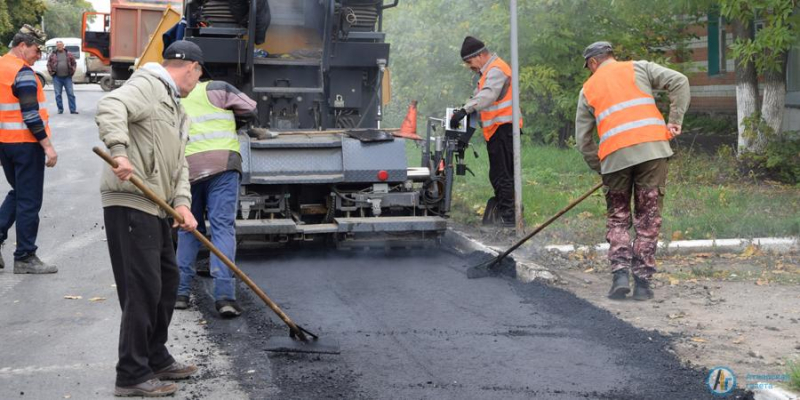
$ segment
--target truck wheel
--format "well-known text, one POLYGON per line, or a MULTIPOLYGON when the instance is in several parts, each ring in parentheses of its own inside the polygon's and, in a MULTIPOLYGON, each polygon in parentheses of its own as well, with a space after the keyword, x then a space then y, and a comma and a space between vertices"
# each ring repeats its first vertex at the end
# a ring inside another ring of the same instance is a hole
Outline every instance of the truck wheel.
POLYGON ((40 82, 42 87, 45 87, 46 85, 46 81, 43 75, 37 74, 37 77, 39 81, 40 82))
POLYGON ((110 77, 112 76, 104 76, 100 81, 99 83, 103 91, 108 92, 113 90, 117 88, 115 80, 110 77))

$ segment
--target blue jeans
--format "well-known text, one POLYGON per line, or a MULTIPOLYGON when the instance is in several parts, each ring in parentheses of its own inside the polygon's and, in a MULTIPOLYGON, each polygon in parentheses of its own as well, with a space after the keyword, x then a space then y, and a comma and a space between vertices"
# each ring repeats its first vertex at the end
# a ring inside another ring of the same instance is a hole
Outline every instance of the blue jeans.
MULTIPOLYGON (((227 258, 234 262, 236 249, 235 236, 235 219, 238 205, 239 173, 235 171, 227 171, 208 179, 191 185, 192 203, 191 211, 198 223, 198 228, 205 228, 205 213, 210 223, 212 236, 211 241, 227 258)), ((194 265, 201 244, 191 233, 181 230, 178 234, 177 262, 180 270, 180 283, 178 289, 178 295, 189 296, 191 283, 196 273, 194 265)), ((234 276, 227 266, 212 253, 210 260, 210 272, 214 280, 214 297, 216 301, 225 300, 235 300, 235 285, 234 276)))
POLYGON ((39 212, 42 205, 45 162, 45 152, 39 143, 0 143, 0 157, 5 177, 12 189, 8 193, 0 208, 0 244, 8 238, 8 231, 16 222, 16 239, 17 245, 14 255, 14 260, 22 260, 35 253, 37 249, 35 242, 38 234, 39 220, 39 212))
POLYGON ((76 102, 73 85, 72 77, 61 77, 53 76, 53 82, 56 104, 59 111, 63 111, 62 94, 62 88, 66 89, 70 112, 76 112, 76 102))

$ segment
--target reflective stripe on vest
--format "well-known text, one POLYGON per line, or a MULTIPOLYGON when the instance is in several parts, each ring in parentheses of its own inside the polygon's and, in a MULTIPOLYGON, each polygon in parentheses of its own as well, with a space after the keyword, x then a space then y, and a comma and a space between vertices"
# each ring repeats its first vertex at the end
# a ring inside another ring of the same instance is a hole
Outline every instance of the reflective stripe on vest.
POLYGON ((609 61, 596 71, 583 86, 583 93, 588 103, 595 111, 599 141, 598 157, 602 160, 615 151, 642 143, 666 140, 670 138, 663 116, 656 106, 655 98, 637 88, 633 62, 623 62, 609 61))
MULTIPOLYGON (((506 92, 504 96, 496 101, 490 106, 480 111, 481 123, 483 130, 483 134, 486 141, 489 141, 500 125, 513 122, 513 92, 510 82, 512 74, 511 68, 499 57, 490 63, 485 73, 483 73, 480 79, 478 89, 479 91, 483 89, 489 71, 494 68, 498 68, 509 80, 509 84, 506 92)), ((522 118, 520 118, 520 129, 522 126, 522 118)))
POLYGON ((212 104, 208 98, 207 91, 208 82, 197 83, 195 88, 182 102, 191 122, 189 132, 189 142, 186 147, 186 156, 208 151, 225 150, 239 153, 239 144, 236 132, 235 118, 232 111, 219 108, 212 104))
MULTIPOLYGON (((8 104, 0 104, 0 111, 9 111, 20 110, 21 108, 20 104, 17 102, 18 103, 8 104)), ((46 103, 39 103, 39 109, 46 108, 46 103)))
MULTIPOLYGON (((12 87, 20 70, 28 64, 10 52, 0 58, 0 143, 36 143, 37 140, 25 124, 18 98, 13 93, 12 87)), ((39 114, 44 124, 46 134, 50 137, 49 115, 45 105, 46 98, 40 81, 36 78, 37 86, 37 100, 39 104, 39 114)))
POLYGON ((208 114, 190 118, 191 123, 202 123, 207 122, 213 120, 235 120, 234 116, 232 112, 226 110, 226 112, 222 113, 216 113, 208 114))

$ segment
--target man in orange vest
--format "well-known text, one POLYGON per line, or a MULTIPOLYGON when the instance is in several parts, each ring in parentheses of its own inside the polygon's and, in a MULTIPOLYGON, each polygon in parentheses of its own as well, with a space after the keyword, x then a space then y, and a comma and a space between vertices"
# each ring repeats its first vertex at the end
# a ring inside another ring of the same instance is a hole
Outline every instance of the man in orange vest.
MULTIPOLYGON (((0 244, 7 240, 10 227, 16 223, 16 250, 14 254, 14 274, 33 274, 56 273, 58 268, 41 261, 36 254, 36 241, 39 223, 39 213, 43 199, 44 168, 56 166, 57 154, 50 140, 50 130, 47 111, 44 107, 46 101, 41 84, 31 67, 40 56, 46 39, 44 33, 26 24, 13 38, 11 50, 0 59, 0 160, 6 178, 12 188, 0 207, 0 244)), ((0 256, 0 269, 5 267, 0 256)))
POLYGON ((608 255, 613 275, 609 299, 623 299, 630 292, 628 270, 633 273, 635 282, 633 300, 646 300, 654 298, 650 281, 656 269, 655 254, 662 220, 660 212, 666 185, 668 159, 673 153, 669 144, 670 139, 680 134, 682 121, 690 101, 689 81, 683 74, 648 61, 619 62, 614 59, 612 45, 607 42, 595 42, 584 50, 585 67, 591 71, 591 76, 585 83, 579 97, 576 118, 576 144, 589 166, 603 175, 607 207, 607 240, 610 245, 608 255), (667 90, 670 100, 669 123, 665 122, 653 95, 653 90, 667 90), (635 228, 636 238, 632 243, 629 231, 632 224, 635 228), (631 213, 631 199, 634 203, 633 219, 631 213))
POLYGON ((474 94, 461 109, 455 111, 450 122, 451 128, 455 128, 464 117, 476 113, 480 113, 480 120, 487 146, 490 166, 489 176, 495 195, 488 203, 484 222, 497 223, 508 226, 514 226, 515 220, 513 151, 512 106, 511 67, 494 53, 490 53, 483 42, 468 35, 462 44, 461 53, 462 59, 472 71, 479 75, 479 82, 474 94), (495 205, 495 210, 491 210, 491 205, 495 205))

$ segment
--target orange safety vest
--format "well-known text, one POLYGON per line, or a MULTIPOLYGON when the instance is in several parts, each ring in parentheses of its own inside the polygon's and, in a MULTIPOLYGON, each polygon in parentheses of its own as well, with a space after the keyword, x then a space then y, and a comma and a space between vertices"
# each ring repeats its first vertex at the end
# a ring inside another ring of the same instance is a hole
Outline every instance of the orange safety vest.
POLYGON ((598 155, 601 161, 614 151, 646 142, 661 141, 668 141, 670 137, 663 116, 657 107, 653 96, 643 92, 636 86, 633 62, 621 62, 611 61, 595 72, 583 86, 583 93, 588 103, 594 110, 599 138, 599 148, 598 155))
MULTIPOLYGON (((38 142, 32 133, 24 122, 18 98, 13 94, 12 87, 19 71, 28 64, 10 52, 0 58, 0 143, 7 143, 38 142)), ((50 128, 48 122, 48 112, 45 106, 45 97, 41 83, 37 78, 37 97, 39 104, 39 113, 44 124, 47 135, 50 136, 50 128)))
MULTIPOLYGON (((508 64, 498 57, 491 63, 481 77, 479 83, 478 90, 480 91, 484 86, 489 71, 493 68, 498 68, 509 78, 509 85, 505 94, 502 98, 498 98, 493 104, 480 112, 481 122, 484 138, 488 142, 494 134, 500 125, 513 122, 513 113, 512 100, 513 96, 511 83, 512 71, 508 64)), ((522 118, 520 118, 520 128, 522 128, 522 118)))

